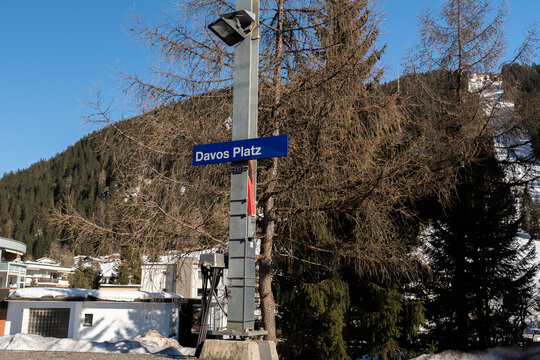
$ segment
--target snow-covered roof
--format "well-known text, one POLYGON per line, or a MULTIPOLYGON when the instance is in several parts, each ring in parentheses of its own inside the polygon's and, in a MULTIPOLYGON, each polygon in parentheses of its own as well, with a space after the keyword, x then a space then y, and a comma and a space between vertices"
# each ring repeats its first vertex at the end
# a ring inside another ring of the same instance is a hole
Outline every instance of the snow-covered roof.
POLYGON ((41 258, 37 259, 33 262, 37 263, 46 264, 57 265, 61 265, 58 262, 52 259, 45 257, 43 257, 41 258))
POLYGON ((158 256, 154 261, 149 261, 149 257, 145 255, 142 258, 144 265, 170 265, 178 263, 181 259, 192 258, 198 260, 201 254, 211 253, 215 253, 220 250, 217 248, 211 248, 213 249, 208 249, 196 251, 185 253, 174 252, 170 252, 167 254, 158 256))
POLYGON ((110 262, 120 260, 120 254, 118 253, 114 253, 112 254, 95 257, 83 255, 75 255, 74 259, 76 263, 81 260, 85 261, 100 262, 105 262, 103 263, 110 262))
POLYGON ((24 261, 24 262, 27 266, 27 270, 35 269, 46 270, 52 270, 60 272, 69 272, 73 271, 73 269, 69 267, 62 267, 58 264, 55 264, 43 263, 35 261, 24 261))
POLYGON ((144 301, 148 301, 179 300, 183 298, 181 295, 165 292, 155 293, 151 293, 143 291, 133 290, 99 290, 68 288, 47 288, 33 287, 13 290, 8 297, 8 300, 28 299, 37 300, 45 300, 49 299, 58 300, 95 300, 123 302, 144 301))
POLYGON ((121 263, 120 259, 115 261, 105 262, 99 263, 100 269, 101 269, 101 273, 103 277, 110 277, 116 274, 116 267, 121 263))
POLYGON ((75 266, 73 267, 73 271, 81 262, 85 266, 91 266, 91 264, 96 263, 100 266, 100 270, 101 274, 104 278, 109 278, 116 274, 116 270, 117 266, 121 263, 120 254, 116 253, 104 256, 94 257, 79 255, 75 256, 74 259, 75 266))

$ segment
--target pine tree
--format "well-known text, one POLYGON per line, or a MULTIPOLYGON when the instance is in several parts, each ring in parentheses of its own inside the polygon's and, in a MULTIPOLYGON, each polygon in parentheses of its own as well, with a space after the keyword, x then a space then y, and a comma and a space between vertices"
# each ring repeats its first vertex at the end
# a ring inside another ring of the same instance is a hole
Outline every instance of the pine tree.
POLYGON ((531 241, 524 244, 519 242, 517 237, 521 222, 517 212, 516 197, 509 184, 504 183, 504 172, 492 157, 463 171, 463 183, 458 186, 458 200, 452 207, 437 216, 429 233, 427 250, 434 275, 429 294, 428 313, 433 326, 432 335, 440 349, 459 348, 463 349, 482 348, 499 344, 515 344, 520 342, 526 319, 531 310, 531 303, 535 295, 533 278, 539 267, 534 263, 535 249, 531 241))
POLYGON ((522 230, 530 235, 532 239, 539 240, 540 236, 540 204, 532 198, 528 187, 526 186, 523 190, 519 195, 520 212, 522 216, 523 220, 522 226, 522 230))
POLYGON ((346 314, 350 304, 349 291, 349 284, 331 273, 325 274, 318 267, 305 264, 296 264, 294 273, 276 277, 278 281, 276 296, 279 306, 278 324, 281 331, 281 335, 286 341, 279 343, 279 351, 282 357, 288 359, 349 359, 347 344, 343 335, 343 331, 346 325, 346 314))
POLYGON ((112 156, 107 154, 98 156, 96 144, 101 143, 101 139, 107 136, 108 131, 100 131, 82 139, 62 153, 47 161, 42 160, 34 164, 27 169, 8 174, 0 179, 0 236, 6 237, 25 242, 27 246, 26 258, 37 258, 49 255, 51 244, 60 237, 68 235, 55 229, 50 218, 53 207, 61 208, 62 204, 69 202, 82 211, 89 217, 93 217, 95 211, 100 216, 100 220, 106 222, 106 217, 103 211, 94 210, 94 204, 98 203, 105 207, 102 195, 92 191, 92 184, 97 182, 98 172, 101 179, 107 179, 108 186, 114 179, 113 171, 114 167, 110 160, 112 156))
POLYGON ((81 263, 76 268, 74 273, 69 276, 70 288, 92 289, 99 289, 101 278, 102 278, 101 271, 99 264, 95 263, 90 265, 86 265, 81 263))
POLYGON ((116 270, 116 278, 114 279, 114 283, 123 285, 134 284, 141 284, 141 262, 139 254, 128 247, 127 246, 123 246, 120 251, 120 256, 121 262, 117 265, 116 270))

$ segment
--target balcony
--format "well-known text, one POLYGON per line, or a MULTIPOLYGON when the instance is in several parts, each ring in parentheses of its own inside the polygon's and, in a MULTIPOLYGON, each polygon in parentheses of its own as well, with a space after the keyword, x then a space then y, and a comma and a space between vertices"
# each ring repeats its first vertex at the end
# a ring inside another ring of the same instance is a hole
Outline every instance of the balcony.
POLYGON ((0 261, 0 286, 7 287, 12 287, 19 288, 24 287, 24 280, 26 276, 26 271, 27 265, 19 262, 0 261))
POLYGON ((56 278, 44 276, 38 276, 26 275, 25 286, 36 286, 41 287, 45 286, 50 287, 69 287, 69 280, 61 278, 56 278), (36 284, 32 284, 33 281, 36 284))

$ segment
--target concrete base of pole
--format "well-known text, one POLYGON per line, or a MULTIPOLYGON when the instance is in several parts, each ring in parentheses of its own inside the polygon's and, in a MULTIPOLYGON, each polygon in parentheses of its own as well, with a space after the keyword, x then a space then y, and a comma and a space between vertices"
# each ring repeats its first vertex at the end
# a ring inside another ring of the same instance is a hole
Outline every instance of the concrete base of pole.
POLYGON ((222 340, 206 340, 203 346, 199 359, 204 360, 278 360, 278 356, 275 343, 271 341, 244 341, 222 340))

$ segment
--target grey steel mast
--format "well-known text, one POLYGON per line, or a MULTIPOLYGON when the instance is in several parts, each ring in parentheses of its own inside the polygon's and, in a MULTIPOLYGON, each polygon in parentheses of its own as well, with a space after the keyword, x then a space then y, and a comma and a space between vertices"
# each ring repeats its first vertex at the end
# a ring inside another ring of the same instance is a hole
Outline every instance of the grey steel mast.
MULTIPOLYGON (((229 267, 228 277, 230 293, 227 313, 227 324, 228 332, 248 336, 252 334, 254 329, 255 291, 255 265, 256 231, 254 207, 250 202, 256 200, 256 160, 232 163, 231 179, 229 245, 229 267)), ((246 10, 254 14, 256 19, 250 35, 236 46, 234 58, 234 73, 232 141, 257 137, 258 95, 259 11, 259 0, 236 0, 237 11, 246 10)))

